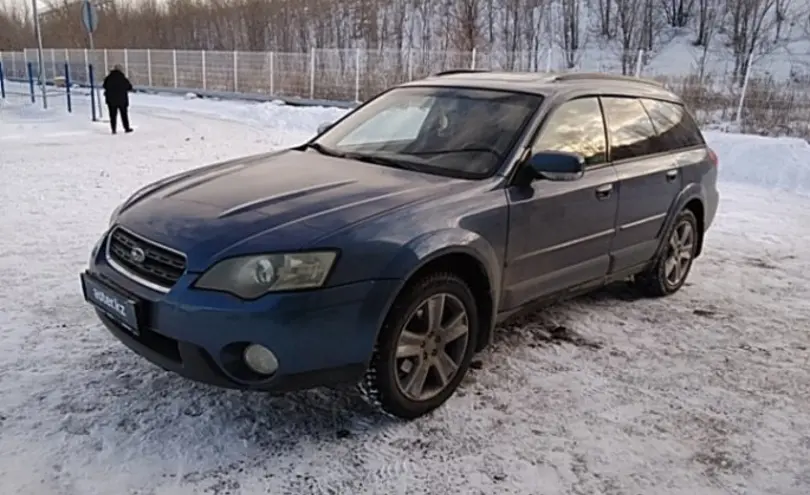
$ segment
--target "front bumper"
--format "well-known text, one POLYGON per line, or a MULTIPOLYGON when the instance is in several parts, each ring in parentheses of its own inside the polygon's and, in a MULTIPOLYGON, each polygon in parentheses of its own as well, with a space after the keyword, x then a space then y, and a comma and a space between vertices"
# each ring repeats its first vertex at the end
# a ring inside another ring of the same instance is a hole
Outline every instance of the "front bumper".
POLYGON ((380 326, 401 281, 395 280, 364 281, 342 286, 304 292, 268 295, 255 301, 243 301, 228 294, 192 289, 195 274, 185 274, 166 295, 138 284, 112 268, 106 261, 103 249, 95 250, 88 269, 83 276, 138 304, 138 328, 129 328, 113 317, 114 313, 94 306, 101 321, 112 334, 133 351, 161 367, 193 380, 222 387, 283 392, 359 381, 367 367, 380 326), (241 358, 241 351, 247 343, 262 344, 277 356, 279 368, 271 377, 263 377, 250 373, 241 358))

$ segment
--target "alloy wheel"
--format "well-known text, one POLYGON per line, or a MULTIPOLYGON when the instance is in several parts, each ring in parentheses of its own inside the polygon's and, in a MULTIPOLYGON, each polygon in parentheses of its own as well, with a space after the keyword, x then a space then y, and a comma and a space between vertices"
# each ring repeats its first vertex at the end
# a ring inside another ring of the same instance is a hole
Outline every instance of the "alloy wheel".
POLYGON ((687 273, 694 256, 695 238, 696 240, 695 231, 691 223, 687 221, 683 221, 677 225, 670 236, 667 254, 664 264, 664 273, 666 281, 670 286, 676 286, 681 283, 687 273))
POLYGON ((410 400, 421 402, 431 399, 443 391, 451 382, 461 366, 469 343, 469 317, 464 305, 458 297, 448 293, 440 293, 431 296, 420 303, 407 319, 398 338, 395 351, 396 369, 396 383, 401 393, 410 400))

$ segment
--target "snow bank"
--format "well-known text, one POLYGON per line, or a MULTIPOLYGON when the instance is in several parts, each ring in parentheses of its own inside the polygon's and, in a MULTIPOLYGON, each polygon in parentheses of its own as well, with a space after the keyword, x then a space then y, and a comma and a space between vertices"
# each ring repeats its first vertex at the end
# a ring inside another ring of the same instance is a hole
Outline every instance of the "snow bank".
POLYGON ((710 145, 718 154, 720 161, 720 181, 740 183, 803 194, 810 194, 810 144, 799 138, 776 138, 737 134, 732 134, 712 131, 705 134, 710 145))

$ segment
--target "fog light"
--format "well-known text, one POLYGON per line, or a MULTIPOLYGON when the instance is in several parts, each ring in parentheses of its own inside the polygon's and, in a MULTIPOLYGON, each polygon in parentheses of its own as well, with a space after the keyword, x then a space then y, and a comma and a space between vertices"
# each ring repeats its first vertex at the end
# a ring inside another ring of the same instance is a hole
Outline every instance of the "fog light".
POLYGON ((266 375, 272 375, 278 368, 278 362, 274 354, 264 346, 256 344, 251 344, 245 348, 243 355, 244 361, 250 369, 259 374, 266 375))

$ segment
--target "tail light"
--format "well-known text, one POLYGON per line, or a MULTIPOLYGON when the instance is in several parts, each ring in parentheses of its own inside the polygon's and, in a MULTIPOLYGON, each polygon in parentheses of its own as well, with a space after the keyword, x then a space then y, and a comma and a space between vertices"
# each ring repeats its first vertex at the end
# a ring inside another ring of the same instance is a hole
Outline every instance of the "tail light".
POLYGON ((710 148, 708 148, 708 154, 710 162, 716 167, 718 166, 719 162, 719 160, 717 154, 710 148))

